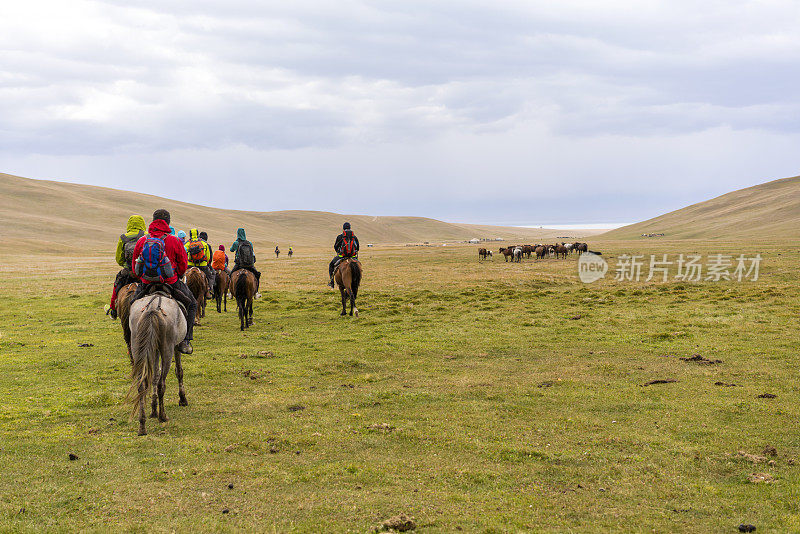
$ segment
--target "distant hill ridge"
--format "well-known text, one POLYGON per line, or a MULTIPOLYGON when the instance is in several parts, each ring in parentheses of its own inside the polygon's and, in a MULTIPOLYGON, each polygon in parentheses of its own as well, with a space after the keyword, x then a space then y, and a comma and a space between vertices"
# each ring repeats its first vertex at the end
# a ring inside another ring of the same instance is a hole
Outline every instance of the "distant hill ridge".
POLYGON ((166 208, 172 213, 172 225, 185 231, 197 227, 208 232, 212 245, 232 243, 237 227, 243 227, 261 255, 275 246, 331 246, 344 220, 350 221, 362 243, 395 244, 423 242, 464 241, 473 238, 497 237, 527 242, 563 235, 565 231, 457 224, 421 217, 381 217, 361 215, 346 215, 315 211, 292 211, 258 212, 217 209, 144 194, 94 186, 31 179, 0 173, 0 248, 45 253, 79 248, 102 254, 112 252, 130 214, 142 214, 149 223, 152 212, 158 208, 166 208))
POLYGON ((664 234, 664 239, 774 239, 800 238, 800 176, 776 180, 738 190, 635 224, 616 229, 598 236, 603 239, 630 239, 641 238, 642 234, 664 234))

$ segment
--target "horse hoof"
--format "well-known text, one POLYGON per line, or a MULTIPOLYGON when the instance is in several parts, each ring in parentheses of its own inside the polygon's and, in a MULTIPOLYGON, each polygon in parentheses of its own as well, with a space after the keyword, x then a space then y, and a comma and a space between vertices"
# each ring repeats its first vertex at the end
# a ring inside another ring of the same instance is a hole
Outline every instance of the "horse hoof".
POLYGON ((358 318, 359 314, 358 309, 357 311, 356 309, 354 313, 356 318, 357 316, 358 318))
POLYGON ((185 399, 180 399, 179 402, 179 406, 188 406, 188 401, 185 399))
POLYGON ((149 418, 157 418, 158 416, 157 412, 152 412, 149 416, 149 418))
POLYGON ((146 430, 139 430, 138 434, 139 436, 143 436, 147 435, 147 434, 146 430))
POLYGON ((162 417, 159 416, 159 420, 161 423, 165 423, 169 421, 169 418, 165 415, 162 417))

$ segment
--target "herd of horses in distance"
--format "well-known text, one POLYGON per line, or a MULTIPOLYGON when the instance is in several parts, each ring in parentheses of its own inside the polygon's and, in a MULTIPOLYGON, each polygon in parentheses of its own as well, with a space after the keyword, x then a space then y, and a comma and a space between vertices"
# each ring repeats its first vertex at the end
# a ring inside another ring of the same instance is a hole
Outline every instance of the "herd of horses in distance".
MULTIPOLYGON (((588 252, 588 244, 580 242, 570 243, 562 243, 551 244, 515 245, 499 248, 499 253, 503 255, 505 261, 521 262, 523 257, 530 258, 533 254, 538 259, 561 257, 566 258, 568 254, 575 252, 579 253, 588 252)), ((489 257, 494 257, 492 251, 485 248, 479 248, 478 253, 479 259, 485 259, 489 257)))

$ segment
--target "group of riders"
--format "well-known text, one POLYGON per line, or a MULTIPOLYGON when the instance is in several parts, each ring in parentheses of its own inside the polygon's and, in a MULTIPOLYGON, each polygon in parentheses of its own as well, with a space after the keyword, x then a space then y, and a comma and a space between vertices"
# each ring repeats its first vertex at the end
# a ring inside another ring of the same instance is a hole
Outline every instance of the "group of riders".
MULTIPOLYGON (((256 279, 257 292, 261 274, 255 267, 256 260, 253 244, 247 240, 245 230, 240 227, 229 251, 234 254, 234 268, 228 271, 229 260, 223 244, 212 254, 206 232, 200 232, 195 228, 190 230, 188 239, 183 231, 176 232, 170 224, 171 215, 166 209, 158 209, 153 214, 153 221, 146 228, 144 217, 135 214, 128 219, 125 233, 119 236, 116 252, 116 260, 121 268, 115 279, 110 303, 106 312, 115 320, 117 316, 116 305, 117 293, 125 286, 131 283, 140 282, 132 298, 131 303, 147 294, 150 285, 156 283, 170 286, 173 297, 187 309, 187 330, 185 339, 178 345, 180 353, 191 354, 194 321, 197 310, 196 299, 182 278, 189 267, 196 267, 205 273, 208 283, 208 297, 212 296, 216 281, 216 271, 226 270, 231 274, 241 269, 251 271, 256 279)), ((358 257, 359 243, 351 228, 350 223, 346 222, 334 245, 336 255, 329 265, 330 288, 334 287, 334 275, 336 268, 343 259, 358 257)))

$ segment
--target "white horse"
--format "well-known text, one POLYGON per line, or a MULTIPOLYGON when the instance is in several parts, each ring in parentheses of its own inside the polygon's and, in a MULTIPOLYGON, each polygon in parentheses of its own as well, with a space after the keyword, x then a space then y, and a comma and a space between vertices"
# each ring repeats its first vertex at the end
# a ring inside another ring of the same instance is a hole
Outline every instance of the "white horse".
POLYGON ((146 435, 144 402, 150 389, 154 388, 151 417, 158 417, 159 421, 164 422, 168 420, 164 407, 164 396, 166 379, 174 354, 176 369, 176 374, 179 384, 179 405, 184 406, 188 405, 183 382, 183 369, 181 363, 181 353, 176 349, 186 335, 187 325, 184 315, 175 300, 159 293, 155 293, 139 299, 131 305, 129 322, 131 333, 132 383, 128 397, 133 403, 133 416, 138 412, 139 426, 139 435, 146 435))

